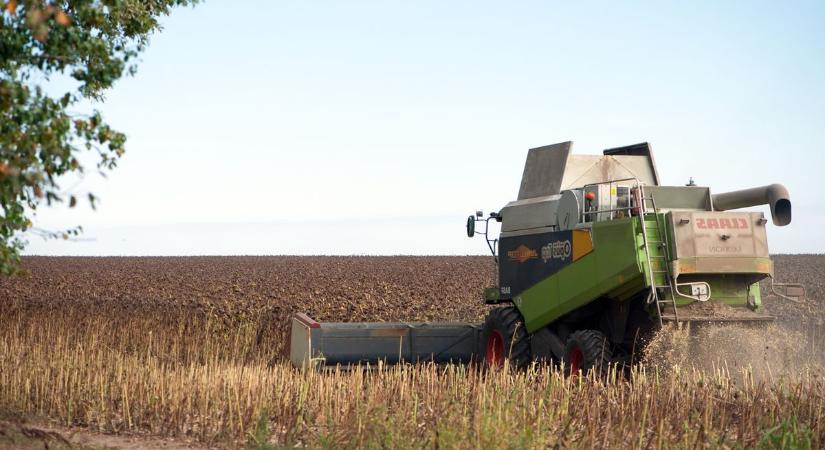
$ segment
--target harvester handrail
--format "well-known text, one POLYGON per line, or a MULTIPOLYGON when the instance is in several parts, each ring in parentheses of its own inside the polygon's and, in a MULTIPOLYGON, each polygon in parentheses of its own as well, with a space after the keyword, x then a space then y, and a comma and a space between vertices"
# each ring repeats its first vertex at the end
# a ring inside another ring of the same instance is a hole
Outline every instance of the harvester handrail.
POLYGON ((612 212, 625 211, 630 210, 636 208, 634 207, 622 207, 624 208, 610 209, 603 209, 601 210, 585 211, 581 213, 585 215, 588 214, 595 214, 612 212))
MULTIPOLYGON (((582 211, 581 215, 583 220, 587 215, 610 213, 611 221, 613 218, 613 212, 627 211, 632 215, 633 208, 638 208, 639 212, 643 214, 647 213, 644 200, 642 200, 639 205, 612 209, 600 209, 589 211, 582 211)), ((633 188, 643 188, 644 184, 636 177, 629 177, 627 178, 615 179, 593 183, 585 184, 581 189, 583 190, 591 186, 608 185, 612 185, 619 182, 632 181, 634 182, 633 188)), ((610 205, 613 201, 613 194, 611 189, 610 196, 610 205)))
POLYGON ((605 184, 611 184, 620 182, 625 181, 636 181, 636 187, 645 184, 641 182, 637 177, 630 177, 628 178, 617 179, 605 181, 585 184, 583 187, 593 186, 605 184))

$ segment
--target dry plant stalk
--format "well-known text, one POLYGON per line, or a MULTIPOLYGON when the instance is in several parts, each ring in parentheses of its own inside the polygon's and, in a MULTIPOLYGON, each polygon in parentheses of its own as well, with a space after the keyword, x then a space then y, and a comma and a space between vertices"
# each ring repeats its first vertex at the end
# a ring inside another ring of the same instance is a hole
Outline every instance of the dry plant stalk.
POLYGON ((136 432, 192 438, 205 442, 235 445, 246 440, 265 411, 271 442, 287 445, 351 447, 440 447, 473 448, 572 446, 587 447, 734 446, 737 442, 747 447, 758 445, 768 429, 790 418, 807 427, 815 446, 825 445, 825 381, 817 372, 805 372, 770 383, 757 381, 749 372, 732 373, 724 368, 709 372, 681 369, 659 372, 639 366, 628 381, 615 372, 606 379, 569 379, 547 366, 520 372, 507 370, 487 372, 468 367, 419 365, 304 373, 276 360, 278 355, 257 349, 254 322, 245 327, 220 328, 207 317, 182 319, 187 326, 161 327, 147 318, 77 317, 57 311, 49 316, 5 315, 0 320, 0 405, 4 412, 49 418, 67 425, 79 425, 106 432, 136 432))

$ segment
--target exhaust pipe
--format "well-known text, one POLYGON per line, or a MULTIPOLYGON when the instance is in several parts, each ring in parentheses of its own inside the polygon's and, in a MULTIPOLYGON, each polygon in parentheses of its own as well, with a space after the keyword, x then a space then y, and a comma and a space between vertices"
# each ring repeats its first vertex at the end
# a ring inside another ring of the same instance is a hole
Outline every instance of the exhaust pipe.
POLYGON ((714 210, 719 211, 723 211, 762 205, 769 204, 774 225, 779 226, 783 226, 788 225, 791 221, 791 203, 787 189, 782 184, 771 184, 771 185, 713 195, 712 199, 714 210))

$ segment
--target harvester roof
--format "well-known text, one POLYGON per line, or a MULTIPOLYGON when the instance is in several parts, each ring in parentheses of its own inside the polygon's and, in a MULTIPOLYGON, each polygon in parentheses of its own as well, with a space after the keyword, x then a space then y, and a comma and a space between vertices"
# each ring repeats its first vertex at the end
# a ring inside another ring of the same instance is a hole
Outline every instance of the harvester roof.
POLYGON ((599 183, 628 178, 635 178, 647 185, 659 185, 659 179, 649 143, 644 143, 604 150, 602 155, 571 155, 573 141, 568 141, 551 145, 530 149, 526 161, 518 197, 518 200, 555 195, 566 189, 581 187, 588 184, 599 183))

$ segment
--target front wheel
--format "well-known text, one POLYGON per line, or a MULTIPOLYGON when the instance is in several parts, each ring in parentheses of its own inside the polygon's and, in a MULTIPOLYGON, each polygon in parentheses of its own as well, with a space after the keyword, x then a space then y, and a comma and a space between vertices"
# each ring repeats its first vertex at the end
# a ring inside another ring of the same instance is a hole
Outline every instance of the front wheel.
POLYGON ((511 366, 521 368, 527 365, 531 359, 531 355, 529 343, 529 337, 526 331, 521 314, 515 307, 502 307, 491 310, 486 319, 483 331, 482 342, 484 343, 483 354, 484 364, 489 367, 500 367, 504 365, 505 360, 509 360, 511 366))
POLYGON ((608 368, 612 358, 612 352, 610 344, 605 335, 598 331, 594 330, 580 330, 573 333, 568 337, 565 350, 565 356, 564 361, 568 371, 568 374, 575 375, 579 373, 585 374, 591 370, 602 371, 608 368))

